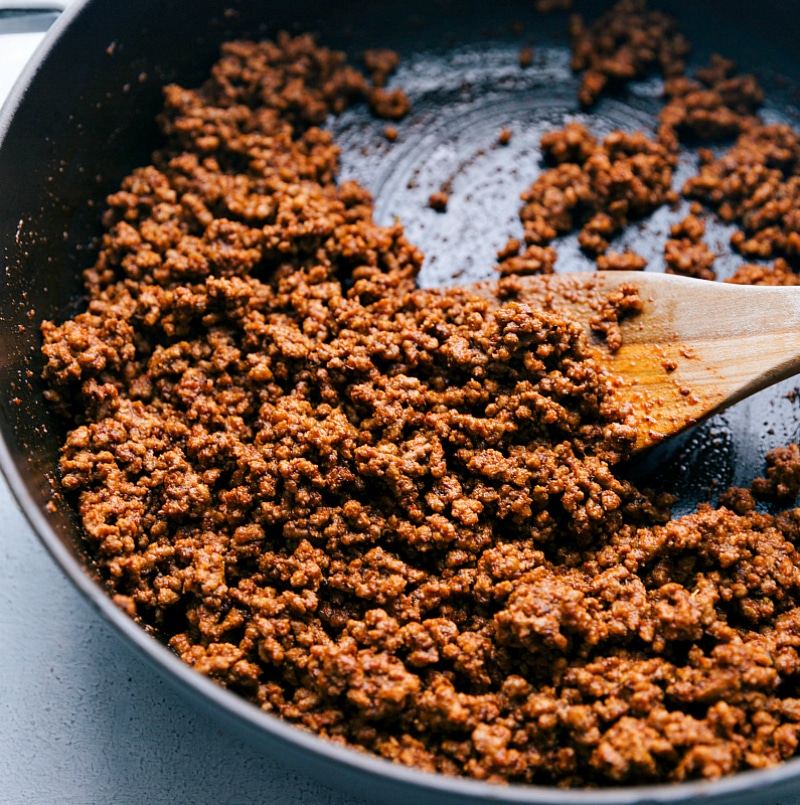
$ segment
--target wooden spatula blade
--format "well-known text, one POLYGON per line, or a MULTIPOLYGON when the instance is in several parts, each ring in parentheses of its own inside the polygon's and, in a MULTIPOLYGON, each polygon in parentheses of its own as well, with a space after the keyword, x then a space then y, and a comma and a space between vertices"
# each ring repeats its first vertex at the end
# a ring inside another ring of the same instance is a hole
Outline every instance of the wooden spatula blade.
MULTIPOLYGON (((630 407, 638 429, 635 450, 642 450, 758 391, 800 371, 800 288, 743 286, 657 273, 610 271, 519 278, 516 300, 563 313, 582 324, 601 364, 617 379, 613 391, 617 405, 630 407), (634 286, 642 300, 642 309, 621 322, 622 344, 614 351, 591 328, 602 306, 611 295, 634 286)), ((470 288, 499 306, 507 301, 498 297, 498 283, 481 283, 470 288)))

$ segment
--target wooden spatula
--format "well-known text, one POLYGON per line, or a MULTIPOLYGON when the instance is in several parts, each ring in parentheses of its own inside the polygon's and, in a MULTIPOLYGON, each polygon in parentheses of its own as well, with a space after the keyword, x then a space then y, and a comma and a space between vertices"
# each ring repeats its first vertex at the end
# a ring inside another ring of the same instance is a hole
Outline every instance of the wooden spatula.
MULTIPOLYGON (((614 391, 619 402, 629 404, 635 414, 638 433, 634 451, 644 450, 767 386, 800 372, 800 288, 744 286, 649 272, 608 271, 519 278, 522 290, 517 298, 556 311, 562 311, 583 324, 602 364, 620 380, 614 391), (622 345, 615 353, 593 331, 590 324, 609 295, 631 285, 636 287, 643 303, 642 310, 621 321, 622 345)), ((496 305, 503 304, 496 296, 497 283, 487 282, 470 287, 496 305)))

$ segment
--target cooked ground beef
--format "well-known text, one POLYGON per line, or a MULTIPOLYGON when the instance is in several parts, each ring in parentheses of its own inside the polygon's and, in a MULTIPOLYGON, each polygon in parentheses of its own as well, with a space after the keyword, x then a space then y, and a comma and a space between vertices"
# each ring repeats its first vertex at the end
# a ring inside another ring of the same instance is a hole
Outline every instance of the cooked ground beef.
POLYGON ((676 20, 662 12, 649 9, 645 0, 620 0, 587 28, 580 14, 570 18, 569 31, 572 48, 572 70, 583 73, 578 98, 583 106, 591 107, 603 93, 621 88, 630 81, 642 78, 654 71, 668 77, 682 74, 685 66, 684 61, 690 50, 689 44, 677 28, 676 20))
POLYGON ((753 127, 741 134, 731 148, 717 160, 710 151, 701 151, 702 164, 698 175, 687 180, 682 191, 687 197, 700 200, 714 209, 724 221, 740 224, 742 228, 733 234, 731 245, 745 257, 756 258, 785 257, 795 268, 800 262, 800 139, 797 132, 787 125, 773 124, 753 127))
POLYGON ((445 212, 449 201, 449 194, 445 191, 442 190, 432 193, 428 202, 429 206, 434 210, 438 212, 445 212))
POLYGON ((746 264, 738 268, 734 274, 725 281, 739 284, 785 286, 793 286, 800 285, 800 276, 794 272, 785 260, 781 258, 777 258, 772 265, 768 266, 760 264, 746 264))
POLYGON ((597 257, 597 265, 599 270, 644 270, 647 264, 646 259, 631 251, 627 250, 623 252, 609 251, 604 254, 597 257))
POLYGON ((541 137, 541 147, 546 160, 555 165, 542 173, 530 187, 521 194, 523 205, 520 211, 528 252, 519 257, 512 256, 499 267, 503 273, 523 270, 527 273, 550 273, 557 255, 543 249, 558 236, 579 229, 579 242, 583 250, 596 257, 607 250, 610 239, 631 222, 641 219, 662 205, 676 200, 677 196, 671 188, 675 159, 665 147, 640 132, 630 134, 614 130, 600 144, 583 124, 572 120, 563 129, 548 132, 541 137))
POLYGON ((669 273, 709 280, 715 279, 716 275, 712 267, 716 256, 702 239, 705 232, 705 224, 702 218, 695 213, 690 213, 681 221, 671 227, 670 232, 671 237, 667 240, 664 247, 666 270, 669 273))
MULTIPOLYGON (((337 147, 320 125, 328 113, 377 96, 341 56, 304 37, 282 36, 274 43, 231 42, 201 89, 166 88, 162 149, 110 197, 99 259, 86 273, 87 309, 66 322, 42 324, 49 400, 72 421, 61 459, 61 484, 80 512, 88 551, 117 603, 141 623, 159 631, 186 662, 267 710, 334 740, 425 769, 491 780, 579 786, 685 780, 771 765, 797 753, 799 729, 800 509, 766 515, 755 506, 757 496, 790 502, 800 488, 800 449, 793 445, 770 454, 765 477, 679 519, 670 519, 671 496, 638 489, 616 470, 631 448, 634 430, 609 400, 610 379, 596 366, 579 325, 516 299, 517 273, 553 271, 555 235, 581 226, 583 247, 601 256, 612 233, 673 197, 671 152, 642 134, 614 133, 600 145, 577 123, 544 138, 544 150, 555 166, 526 193, 526 245, 511 240, 502 251, 496 306, 464 289, 425 291, 414 284, 423 258, 398 225, 376 225, 369 192, 352 182, 337 182, 337 147)), ((783 238, 776 250, 793 255, 783 196, 735 193, 724 182, 742 166, 760 172, 773 190, 792 187, 796 145, 793 132, 770 128, 744 134, 727 161, 708 163, 688 189, 760 236, 768 219, 783 238)), ((619 8, 646 28, 605 66, 587 54, 591 81, 633 77, 653 63, 672 76, 686 49, 670 22, 630 1, 619 8), (667 42, 643 58, 654 31, 667 42)), ((641 303, 631 286, 600 309, 593 327, 618 346, 620 317, 641 303)), ((383 50, 364 56, 378 90, 397 60, 383 50)), ((698 243, 703 221, 689 216, 673 234, 698 243)), ((643 267, 635 255, 609 253, 606 267, 643 267)), ((591 43, 620 26, 606 18, 580 41, 591 43)), ((777 260, 770 276, 791 271, 777 260)))
POLYGON ((758 125, 759 121, 755 113, 764 101, 764 94, 753 75, 735 75, 735 62, 726 59, 718 54, 714 54, 708 67, 696 70, 694 80, 682 74, 674 76, 665 81, 664 94, 668 100, 660 114, 659 140, 673 150, 677 149, 679 137, 692 137, 702 140, 721 140, 730 139, 758 125))

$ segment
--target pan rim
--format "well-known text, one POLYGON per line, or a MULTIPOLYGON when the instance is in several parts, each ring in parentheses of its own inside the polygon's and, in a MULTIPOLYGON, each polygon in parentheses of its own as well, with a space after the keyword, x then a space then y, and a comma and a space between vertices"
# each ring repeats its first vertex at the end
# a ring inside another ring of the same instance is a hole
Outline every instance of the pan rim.
MULTIPOLYGON (((251 742, 284 742, 288 757, 294 747, 310 758, 321 758, 331 765, 368 774, 376 784, 404 786, 407 793, 456 796, 460 801, 522 803, 530 805, 630 805, 684 802, 695 798, 710 802, 758 790, 766 795, 768 789, 800 780, 800 756, 766 769, 743 771, 720 779, 594 789, 561 789, 556 787, 515 783, 504 785, 439 774, 397 764, 354 748, 340 746, 261 709, 194 670, 115 605, 103 586, 92 578, 86 567, 70 552, 26 484, 19 462, 14 459, 5 430, 0 426, 0 468, 15 501, 38 540, 81 595, 149 665, 182 694, 230 725, 244 727, 251 742)), ((54 45, 102 0, 75 0, 52 26, 21 73, 0 110, 0 160, 3 156, 3 145, 21 101, 38 76, 54 45)), ((290 760, 295 766, 322 780, 298 759, 290 760)))

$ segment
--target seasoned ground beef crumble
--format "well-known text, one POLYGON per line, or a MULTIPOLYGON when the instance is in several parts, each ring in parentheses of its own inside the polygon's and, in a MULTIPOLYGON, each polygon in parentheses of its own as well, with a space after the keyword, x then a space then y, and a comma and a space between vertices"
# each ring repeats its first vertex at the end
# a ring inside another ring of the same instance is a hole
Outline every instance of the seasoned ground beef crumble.
MULTIPOLYGON (((42 324, 49 400, 73 422, 61 459, 61 485, 77 502, 89 551, 117 603, 140 622, 161 632, 184 661, 272 713, 341 743, 424 769, 494 781, 585 786, 708 778, 777 763, 797 753, 800 730, 800 553, 800 509, 767 515, 756 504, 766 496, 790 505, 800 489, 800 451, 795 444, 770 453, 764 478, 680 519, 670 519, 670 496, 636 488, 616 471, 633 444, 634 430, 610 401, 609 384, 575 322, 516 300, 514 275, 553 271, 555 235, 583 225, 584 247, 611 268, 644 268, 636 254, 605 252, 613 232, 671 200, 671 148, 640 134, 617 133, 600 145, 577 123, 547 137, 543 145, 555 168, 526 194, 525 244, 510 242, 502 252, 498 306, 464 289, 433 291, 415 287, 422 256, 400 227, 375 224, 369 192, 352 182, 337 182, 337 147, 320 123, 352 102, 391 98, 391 118, 406 104, 383 85, 398 60, 387 50, 364 55, 373 84, 311 38, 282 36, 274 43, 230 42, 202 88, 167 87, 161 123, 166 145, 110 197, 100 257, 85 274, 88 309, 62 324, 42 324), (549 203, 576 178, 586 192, 580 204, 549 203)), ((790 283, 795 252, 786 210, 725 193, 725 184, 748 167, 787 195, 793 191, 796 142, 792 133, 748 124, 728 158, 706 163, 685 191, 744 224, 748 240, 734 242, 746 254, 781 254, 772 268, 749 265, 736 280, 790 283)), ((622 8, 668 37, 654 61, 671 77, 687 48, 669 20, 628 1, 622 8)), ((599 316, 596 329, 617 345, 619 312, 638 303, 631 289, 599 316)), ((694 213, 673 230, 673 238, 701 245, 704 224, 694 213)), ((592 61, 590 85, 629 76, 592 61)), ((631 75, 651 66, 637 54, 631 75)))

